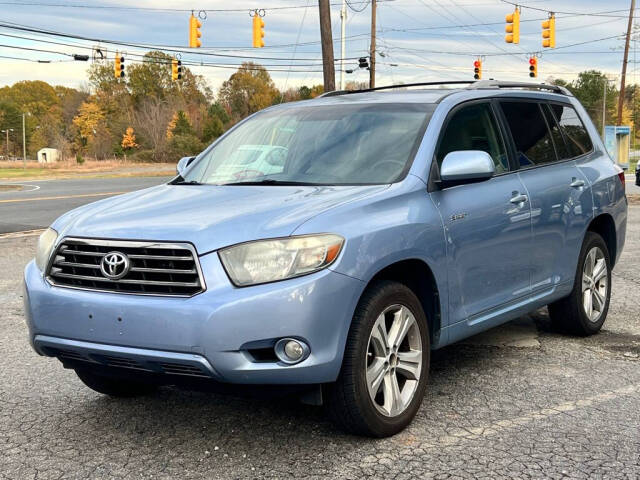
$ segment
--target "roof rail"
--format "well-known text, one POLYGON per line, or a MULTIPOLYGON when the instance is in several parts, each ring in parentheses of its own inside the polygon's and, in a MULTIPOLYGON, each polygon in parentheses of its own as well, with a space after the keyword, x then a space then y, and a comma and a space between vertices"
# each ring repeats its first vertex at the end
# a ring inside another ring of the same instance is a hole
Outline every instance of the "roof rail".
POLYGON ((372 88, 356 90, 337 90, 324 93, 317 98, 343 95, 376 91, 382 90, 411 87, 424 86, 449 85, 467 85, 477 83, 476 81, 472 80, 468 81, 464 80, 458 80, 454 81, 421 82, 417 83, 405 84, 390 85, 372 88))
POLYGON ((492 80, 480 80, 482 81, 477 81, 468 86, 467 89, 480 89, 503 88, 517 88, 537 90, 548 90, 552 92, 569 96, 572 96, 571 92, 566 88, 561 86, 541 83, 523 82, 498 81, 492 80))
POLYGON ((572 96, 571 92, 566 88, 561 86, 541 83, 525 82, 498 81, 494 80, 482 80, 478 81, 472 80, 457 80, 451 81, 424 82, 405 84, 390 85, 372 88, 356 90, 337 90, 324 93, 317 98, 352 94, 410 87, 429 86, 452 85, 468 85, 466 89, 516 88, 538 90, 548 90, 555 93, 572 96))

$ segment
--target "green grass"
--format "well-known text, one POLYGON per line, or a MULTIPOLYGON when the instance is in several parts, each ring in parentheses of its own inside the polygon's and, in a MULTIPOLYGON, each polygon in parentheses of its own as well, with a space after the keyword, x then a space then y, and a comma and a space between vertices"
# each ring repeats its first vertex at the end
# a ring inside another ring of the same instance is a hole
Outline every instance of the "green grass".
POLYGON ((627 171, 628 174, 635 174, 636 168, 636 167, 638 160, 636 159, 631 159, 629 163, 629 168, 627 171))

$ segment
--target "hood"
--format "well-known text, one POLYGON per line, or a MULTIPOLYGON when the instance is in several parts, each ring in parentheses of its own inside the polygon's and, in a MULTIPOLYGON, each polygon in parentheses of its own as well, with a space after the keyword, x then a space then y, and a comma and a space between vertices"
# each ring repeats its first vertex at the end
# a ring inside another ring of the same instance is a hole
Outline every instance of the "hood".
POLYGON ((327 209, 385 190, 388 185, 358 186, 230 186, 197 185, 162 185, 106 199, 76 209, 61 217, 52 225, 61 235, 68 236, 117 239, 192 242, 200 255, 225 246, 251 240, 288 236, 302 223, 327 209))

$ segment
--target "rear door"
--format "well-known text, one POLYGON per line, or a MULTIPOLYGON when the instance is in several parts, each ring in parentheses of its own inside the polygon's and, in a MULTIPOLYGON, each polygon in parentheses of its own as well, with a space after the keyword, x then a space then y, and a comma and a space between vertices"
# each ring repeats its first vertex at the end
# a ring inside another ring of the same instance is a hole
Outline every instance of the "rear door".
POLYGON ((532 234, 531 257, 531 287, 534 294, 574 280, 576 263, 581 246, 583 235, 592 216, 592 200, 587 181, 573 160, 572 147, 559 127, 554 112, 562 113, 562 106, 528 99, 511 99, 499 101, 511 136, 519 169, 518 174, 525 187, 531 203, 532 234))
POLYGON ((438 189, 431 192, 432 198, 442 217, 446 237, 450 308, 449 323, 453 324, 464 321, 481 323, 478 317, 529 293, 530 281, 529 269, 530 265, 531 237, 530 208, 523 184, 510 166, 504 139, 498 123, 495 108, 490 100, 463 103, 452 110, 444 124, 436 150, 435 160, 439 168, 445 156, 450 152, 464 150, 481 150, 490 154, 494 161, 496 173, 490 180, 438 189))

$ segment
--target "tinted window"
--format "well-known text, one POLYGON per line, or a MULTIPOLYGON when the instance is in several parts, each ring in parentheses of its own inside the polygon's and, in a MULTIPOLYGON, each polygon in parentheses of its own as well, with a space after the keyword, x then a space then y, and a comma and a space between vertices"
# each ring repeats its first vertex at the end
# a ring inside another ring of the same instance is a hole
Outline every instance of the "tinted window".
POLYGON ((463 107, 454 113, 447 124, 446 128, 439 145, 436 157, 440 166, 444 158, 449 152, 464 150, 479 150, 487 152, 493 159, 497 173, 508 171, 508 160, 505 152, 505 148, 494 116, 489 103, 481 103, 463 107))
POLYGON ((590 152, 593 148, 591 140, 587 131, 582 122, 573 108, 569 106, 556 104, 552 104, 551 106, 565 136, 570 156, 575 157, 590 152))
POLYGON ((539 104, 534 102, 500 102, 514 141, 517 153, 517 158, 521 167, 527 167, 557 161, 551 136, 539 104))
POLYGON ((548 105, 542 105, 543 109, 547 123, 549 127, 556 151, 557 155, 559 159, 567 159, 572 157, 568 151, 563 137, 559 127, 548 105))

